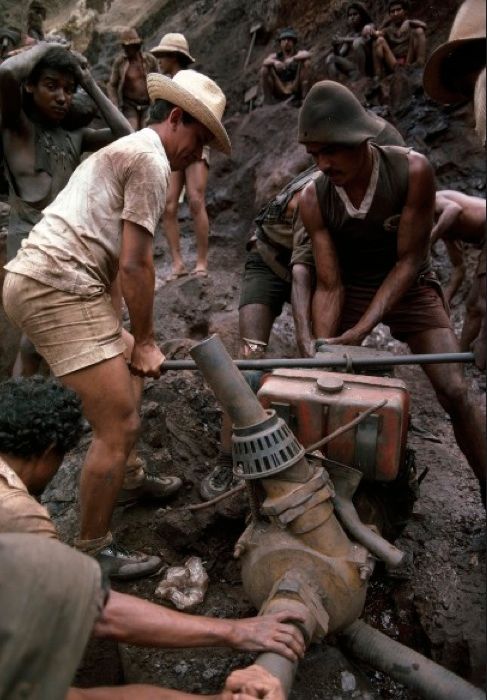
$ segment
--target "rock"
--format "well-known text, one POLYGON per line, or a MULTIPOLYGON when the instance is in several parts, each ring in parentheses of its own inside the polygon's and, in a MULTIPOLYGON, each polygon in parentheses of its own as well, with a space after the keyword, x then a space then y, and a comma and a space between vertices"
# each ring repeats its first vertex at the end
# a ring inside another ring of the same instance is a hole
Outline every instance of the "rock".
POLYGON ((341 687, 344 692, 351 693, 355 691, 357 683, 356 684, 356 679, 354 675, 348 671, 342 671, 340 675, 341 687))

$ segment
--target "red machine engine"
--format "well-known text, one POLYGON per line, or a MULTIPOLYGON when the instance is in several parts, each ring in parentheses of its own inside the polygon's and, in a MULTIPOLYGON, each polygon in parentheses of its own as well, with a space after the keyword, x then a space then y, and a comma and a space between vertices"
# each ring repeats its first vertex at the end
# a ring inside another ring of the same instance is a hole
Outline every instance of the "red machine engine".
POLYGON ((409 413, 409 393, 403 381, 391 378, 314 370, 290 370, 280 369, 264 377, 258 396, 261 403, 265 408, 272 408, 286 421, 301 443, 306 448, 355 418, 361 413, 384 399, 388 402, 356 426, 331 442, 326 447, 326 458, 361 470, 366 480, 387 482, 394 481, 400 473, 405 458, 409 413))

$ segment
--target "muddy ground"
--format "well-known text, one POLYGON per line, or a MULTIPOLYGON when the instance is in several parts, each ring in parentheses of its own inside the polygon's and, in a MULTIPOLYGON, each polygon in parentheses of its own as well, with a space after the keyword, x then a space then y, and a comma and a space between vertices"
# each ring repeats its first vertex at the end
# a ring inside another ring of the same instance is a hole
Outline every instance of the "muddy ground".
MULTIPOLYGON (((87 7, 100 13, 95 23, 88 18, 79 33, 98 79, 105 81, 117 46, 116 28, 131 19, 151 46, 167 31, 184 31, 201 68, 220 82, 229 99, 226 122, 234 147, 232 157, 212 156, 207 202, 211 221, 210 277, 205 281, 188 277, 165 285, 169 269, 167 248, 160 232, 156 242, 157 292, 154 315, 160 343, 176 338, 200 339, 219 331, 233 357, 237 355, 238 298, 247 237, 257 208, 308 162, 296 141, 297 109, 284 105, 260 108, 248 114, 243 103, 243 92, 254 84, 261 59, 273 49, 272 37, 277 27, 295 23, 305 45, 314 47, 313 70, 316 78, 323 77, 322 60, 339 20, 340 2, 294 1, 184 0, 133 0, 127 16, 127 2, 88 0, 87 7), (260 17, 264 24, 247 71, 242 73, 251 23, 260 17)), ((419 473, 429 468, 411 519, 398 543, 414 555, 412 578, 406 582, 392 581, 378 568, 371 582, 364 617, 372 624, 481 686, 485 681, 485 517, 475 480, 454 441, 451 425, 419 368, 407 367, 398 372, 412 393, 412 422, 430 432, 428 439, 412 432, 408 441, 415 450, 419 473)), ((198 483, 211 467, 217 454, 220 411, 211 392, 197 373, 183 372, 147 382, 142 410, 143 430, 138 449, 153 473, 177 473, 185 482, 180 494, 164 509, 140 507, 116 511, 113 530, 124 545, 161 555, 166 565, 183 563, 192 553, 202 558, 211 580, 206 599, 194 612, 218 616, 242 616, 254 613, 242 590, 238 567, 232 557, 233 546, 244 526, 243 518, 228 519, 228 509, 208 510, 195 518, 176 510, 199 500, 198 483)), ((439 185, 485 197, 485 168, 483 156, 472 134, 470 108, 440 108, 422 95, 420 72, 411 71, 375 86, 363 83, 352 86, 367 105, 396 124, 409 144, 427 155, 434 165, 439 185)), ((76 681, 81 685, 147 682, 206 693, 219 689, 230 669, 251 662, 252 655, 221 650, 177 651, 137 650, 106 643, 91 645, 76 681)), ((341 698, 414 698, 411 694, 374 671, 347 658, 333 640, 311 648, 299 668, 293 700, 337 700, 341 698)), ((70 455, 44 497, 63 538, 71 542, 76 533, 79 470, 90 436, 88 431, 78 449, 70 455)), ((428 36, 433 46, 446 36, 457 0, 440 3, 411 3, 415 15, 429 22, 428 36)), ((269 352, 276 357, 296 355, 291 316, 287 308, 275 326, 269 352)), ((180 209, 184 250, 189 268, 194 260, 194 247, 187 204, 180 209)), ((52 0, 50 26, 58 29, 77 3, 52 0)), ((0 377, 9 361, 12 344, 0 311, 0 377)), ((405 351, 382 326, 367 343, 399 353, 405 351)), ((119 588, 151 599, 161 575, 119 588)), ((477 399, 485 403, 485 377, 470 367, 467 372, 477 399)), ((464 284, 452 310, 456 331, 460 330, 468 282, 464 284)), ((442 279, 448 276, 448 264, 440 245, 435 264, 442 279)), ((368 3, 378 15, 385 9, 383 0, 368 3)), ((19 6, 9 0, 0 0, 0 10, 19 6)), ((470 271, 474 268, 475 253, 470 254, 470 271)), ((1 210, 0 226, 6 223, 1 210)))

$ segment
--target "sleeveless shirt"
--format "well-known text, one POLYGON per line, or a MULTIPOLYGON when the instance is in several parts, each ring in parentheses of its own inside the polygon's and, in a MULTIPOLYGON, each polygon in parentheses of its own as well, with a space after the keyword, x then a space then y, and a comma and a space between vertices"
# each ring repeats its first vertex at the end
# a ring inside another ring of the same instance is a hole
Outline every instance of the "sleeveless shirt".
MULTIPOLYGON (((345 285, 378 288, 397 262, 397 236, 400 218, 408 197, 409 170, 408 149, 396 146, 379 146, 370 144, 377 150, 379 158, 379 169, 377 185, 369 210, 364 218, 355 218, 349 214, 335 187, 323 173, 315 182, 317 197, 324 223, 328 230, 335 246, 339 262, 342 280, 345 285)), ((429 254, 418 275, 426 273, 430 268, 429 254)))

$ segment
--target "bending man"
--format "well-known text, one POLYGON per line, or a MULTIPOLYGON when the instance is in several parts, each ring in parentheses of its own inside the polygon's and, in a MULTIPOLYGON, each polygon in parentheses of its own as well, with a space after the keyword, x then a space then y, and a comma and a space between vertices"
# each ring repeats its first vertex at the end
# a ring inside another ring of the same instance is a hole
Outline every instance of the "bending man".
MULTIPOLYGON (((317 285, 312 308, 314 332, 332 344, 359 345, 379 322, 389 325, 393 336, 409 345, 413 353, 458 352, 459 346, 442 301, 441 290, 430 269, 429 249, 435 202, 435 186, 432 168, 423 155, 398 147, 380 147, 372 143, 377 129, 351 92, 337 83, 322 81, 312 88, 301 110, 299 122, 299 139, 313 157, 323 175, 303 190, 300 201, 301 218, 312 240, 317 276, 317 285)), ((478 479, 485 499, 485 425, 481 410, 469 392, 460 365, 431 365, 423 367, 444 409, 450 415, 457 442, 478 479)))
MULTIPOLYGON (((136 396, 125 359, 120 320, 108 294, 118 271, 135 341, 129 361, 133 375, 158 377, 164 358, 156 343, 153 324, 154 272, 152 244, 155 228, 162 215, 171 170, 183 169, 201 156, 203 146, 209 143, 229 154, 231 144, 221 123, 225 102, 224 94, 211 79, 192 71, 183 71, 172 80, 158 74, 149 75, 148 88, 152 103, 149 127, 117 141, 84 161, 61 194, 44 211, 44 218, 35 226, 15 259, 8 264, 3 296, 6 314, 28 335, 53 372, 66 385, 74 389, 82 399, 85 414, 93 429, 93 439, 82 470, 80 486, 81 528, 77 546, 84 551, 111 560, 113 574, 119 577, 150 574, 160 566, 159 558, 128 554, 114 543, 110 530, 111 516, 122 485, 127 458, 135 442, 139 428, 138 405, 140 398, 136 396)), ((157 488, 157 478, 140 474, 148 489, 157 488)))

